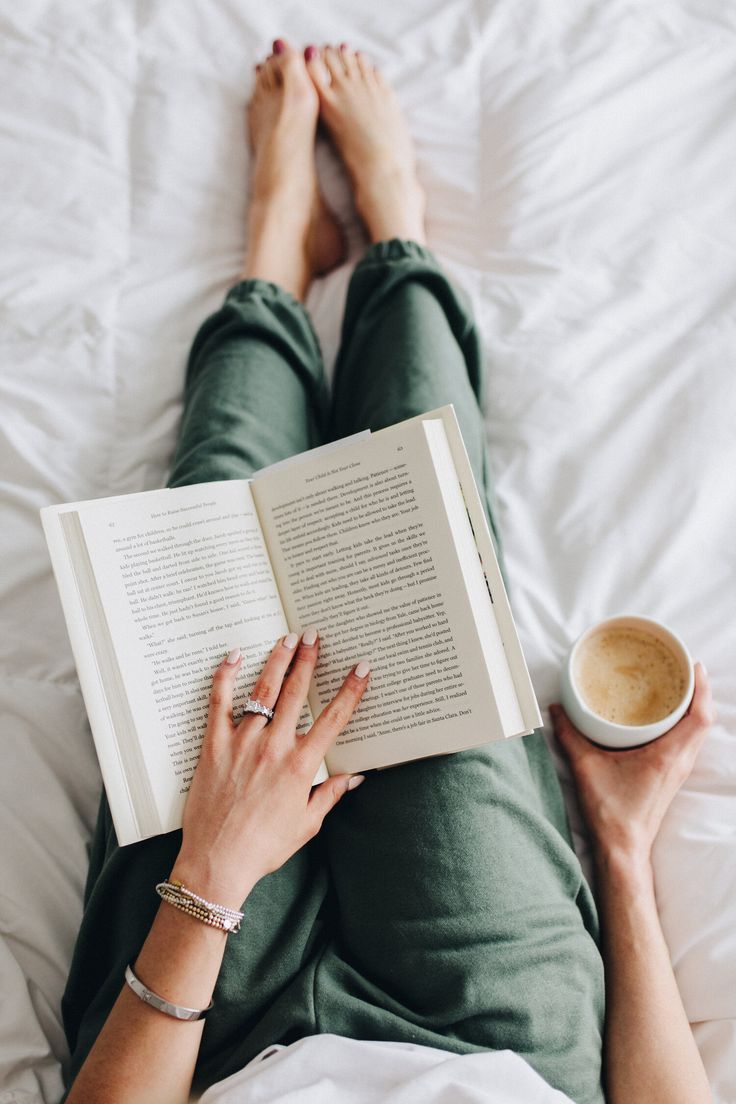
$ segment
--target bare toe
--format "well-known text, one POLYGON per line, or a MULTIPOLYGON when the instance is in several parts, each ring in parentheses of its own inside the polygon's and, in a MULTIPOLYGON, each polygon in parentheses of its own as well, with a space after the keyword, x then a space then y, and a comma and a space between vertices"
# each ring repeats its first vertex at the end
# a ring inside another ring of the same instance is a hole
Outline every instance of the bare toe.
POLYGON ((307 71, 315 87, 320 95, 324 95, 329 89, 331 78, 320 51, 315 45, 310 45, 305 48, 304 55, 305 63, 307 71))
POLYGON ((325 67, 330 75, 332 82, 336 83, 344 79, 349 74, 339 50, 332 46, 325 46, 321 52, 322 59, 325 67))
POLYGON ((264 65, 264 73, 269 91, 273 91, 280 83, 278 79, 277 70, 274 61, 273 56, 268 56, 264 65))
POLYGON ((284 39, 276 39, 274 45, 273 63, 280 82, 291 80, 301 84, 306 73, 303 56, 298 52, 284 39))
POLYGON ((359 66, 356 52, 349 47, 347 43, 342 43, 339 48, 339 56, 348 75, 359 75, 359 66))
POLYGON ((369 80, 374 80, 377 71, 373 65, 368 60, 362 52, 356 51, 354 55, 355 64, 363 78, 369 80))

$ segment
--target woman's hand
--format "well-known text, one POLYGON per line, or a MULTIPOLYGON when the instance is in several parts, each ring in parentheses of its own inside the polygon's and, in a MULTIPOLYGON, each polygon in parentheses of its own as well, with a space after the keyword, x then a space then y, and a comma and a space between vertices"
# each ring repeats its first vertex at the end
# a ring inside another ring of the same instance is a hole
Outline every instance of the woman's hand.
POLYGON ((614 853, 647 860, 665 814, 674 796, 691 772, 698 751, 716 717, 705 668, 698 662, 695 667, 695 689, 688 711, 678 723, 664 735, 648 744, 632 749, 619 751, 603 749, 591 742, 573 726, 560 705, 549 705, 557 738, 570 764, 582 813, 589 829, 597 856, 614 853))
POLYGON ((302 640, 291 633, 276 644, 250 696, 276 711, 270 723, 263 716, 247 713, 237 725, 233 719, 233 694, 241 661, 238 653, 233 662, 223 661, 215 672, 206 732, 184 811, 182 847, 171 875, 201 895, 238 909, 258 879, 276 869, 318 832, 326 815, 347 791, 360 783, 362 776, 336 775, 313 789, 311 784, 328 748, 347 725, 368 684, 368 671, 360 678, 353 668, 335 697, 304 736, 295 732, 320 650, 316 633, 306 631, 302 640))

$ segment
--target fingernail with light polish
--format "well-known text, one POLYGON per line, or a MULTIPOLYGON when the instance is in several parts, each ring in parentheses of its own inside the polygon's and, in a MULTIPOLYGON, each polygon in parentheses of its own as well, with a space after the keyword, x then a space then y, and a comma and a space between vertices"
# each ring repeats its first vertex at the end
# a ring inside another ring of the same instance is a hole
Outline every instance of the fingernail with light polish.
POLYGON ((282 644, 283 646, 290 650, 296 649, 299 639, 298 634, 292 632, 283 637, 282 644))
POLYGON ((358 774, 352 776, 349 780, 347 786, 347 790, 353 790, 362 784, 365 780, 365 776, 358 774))
POLYGON ((370 672, 370 662, 366 659, 362 659, 355 665, 355 675, 360 678, 366 678, 370 672))
POLYGON ((311 626, 304 630, 302 637, 302 643, 308 646, 311 646, 315 644, 318 636, 318 631, 315 627, 311 626))
POLYGON ((226 661, 228 665, 235 665, 241 657, 241 648, 233 648, 228 655, 226 661))

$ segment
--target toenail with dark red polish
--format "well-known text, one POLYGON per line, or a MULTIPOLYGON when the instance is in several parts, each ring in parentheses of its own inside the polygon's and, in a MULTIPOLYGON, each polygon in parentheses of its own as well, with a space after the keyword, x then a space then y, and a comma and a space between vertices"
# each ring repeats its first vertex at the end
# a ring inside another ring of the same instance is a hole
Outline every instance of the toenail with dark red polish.
POLYGON ((309 61, 313 59, 317 56, 318 52, 317 47, 313 45, 309 45, 305 48, 304 55, 306 60, 309 61))
POLYGON ((286 49, 286 45, 284 41, 280 39, 276 39, 273 43, 273 50, 274 54, 279 55, 283 53, 286 49))

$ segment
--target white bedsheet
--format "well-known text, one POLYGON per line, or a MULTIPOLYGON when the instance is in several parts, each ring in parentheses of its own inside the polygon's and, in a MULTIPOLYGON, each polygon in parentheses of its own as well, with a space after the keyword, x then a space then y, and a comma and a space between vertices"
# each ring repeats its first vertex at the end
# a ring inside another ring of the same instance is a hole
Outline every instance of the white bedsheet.
POLYGON ((200 1104, 322 1104, 449 1104, 556 1104, 573 1104, 569 1097, 551 1088, 520 1056, 508 1050, 460 1055, 411 1043, 353 1040, 328 1033, 301 1039, 287 1047, 269 1047, 243 1069, 210 1088, 200 1099, 200 1104))
MULTIPOLYGON (((515 611, 541 707, 556 696, 559 664, 567 644, 593 619, 629 609, 672 623, 711 671, 720 717, 664 827, 656 852, 657 892, 677 976, 719 1103, 736 1101, 736 638, 732 629, 735 561, 736 385, 733 372, 736 229, 732 163, 736 139, 736 9, 717 0, 664 0, 645 6, 622 0, 408 0, 376 9, 360 0, 278 3, 32 0, 0 7, 0 190, 3 228, 0 273, 2 547, 0 658, 3 764, 0 780, 0 1104, 58 1100, 64 1047, 58 1006, 78 922, 99 778, 38 517, 41 505, 160 486, 176 439, 185 353, 197 325, 239 273, 247 175, 242 114, 253 65, 275 34, 289 32, 298 44, 348 39, 374 55, 394 82, 410 119, 429 202, 429 241, 475 302, 489 372, 488 433, 515 611)), ((315 288, 310 302, 329 362, 333 359, 348 265, 315 288)), ((361 244, 342 176, 324 149, 319 159, 328 195, 350 226, 354 260, 361 244)))

